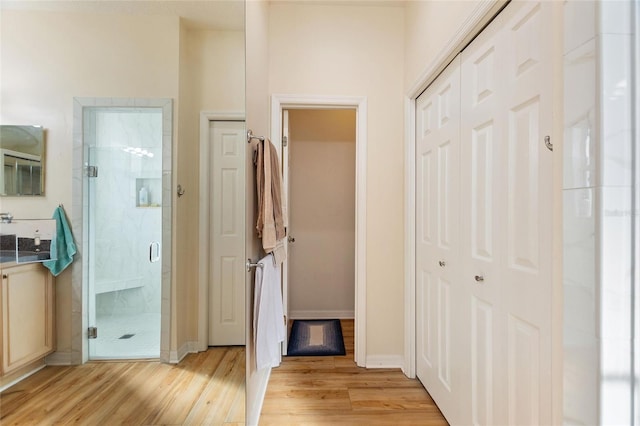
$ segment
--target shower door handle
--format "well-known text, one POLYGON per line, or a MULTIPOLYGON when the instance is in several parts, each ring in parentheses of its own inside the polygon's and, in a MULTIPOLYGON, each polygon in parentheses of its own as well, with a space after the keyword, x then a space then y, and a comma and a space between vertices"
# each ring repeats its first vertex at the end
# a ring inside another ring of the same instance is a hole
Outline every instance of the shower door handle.
POLYGON ((160 243, 158 242, 151 242, 149 248, 149 259, 150 263, 154 263, 160 260, 160 243))

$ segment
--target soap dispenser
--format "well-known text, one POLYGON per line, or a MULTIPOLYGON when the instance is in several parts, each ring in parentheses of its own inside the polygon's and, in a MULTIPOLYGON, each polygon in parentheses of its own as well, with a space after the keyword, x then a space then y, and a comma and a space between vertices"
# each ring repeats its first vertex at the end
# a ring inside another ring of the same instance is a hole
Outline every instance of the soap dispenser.
POLYGON ((148 192, 145 186, 141 187, 139 191, 138 204, 140 206, 147 206, 148 204, 148 192))

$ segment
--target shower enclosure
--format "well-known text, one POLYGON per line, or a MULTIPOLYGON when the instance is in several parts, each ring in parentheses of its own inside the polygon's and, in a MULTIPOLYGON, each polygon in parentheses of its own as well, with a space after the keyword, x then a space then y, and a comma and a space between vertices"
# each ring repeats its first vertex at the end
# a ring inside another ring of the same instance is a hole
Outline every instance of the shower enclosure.
POLYGON ((89 359, 160 358, 162 283, 162 245, 163 109, 159 107, 85 107, 83 111, 83 130, 85 175, 85 230, 87 234, 84 260, 87 264, 89 359))

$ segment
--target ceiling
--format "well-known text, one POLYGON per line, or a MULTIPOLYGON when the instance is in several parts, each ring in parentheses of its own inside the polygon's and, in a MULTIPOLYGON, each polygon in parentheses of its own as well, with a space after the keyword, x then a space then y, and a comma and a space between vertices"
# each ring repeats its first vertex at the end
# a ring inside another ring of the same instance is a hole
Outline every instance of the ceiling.
POLYGON ((32 10, 62 12, 95 13, 137 15, 149 15, 178 16, 184 19, 185 24, 190 28, 216 30, 244 30, 244 0, 1 0, 0 5, 1 9, 14 10, 32 10))

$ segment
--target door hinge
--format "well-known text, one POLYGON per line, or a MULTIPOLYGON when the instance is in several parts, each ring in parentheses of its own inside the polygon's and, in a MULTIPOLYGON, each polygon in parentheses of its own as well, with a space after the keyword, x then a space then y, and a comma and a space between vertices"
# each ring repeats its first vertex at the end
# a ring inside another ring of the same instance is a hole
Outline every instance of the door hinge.
POLYGON ((282 143, 284 147, 288 146, 288 138, 287 136, 283 136, 282 141, 282 143))
POLYGON ((88 338, 91 339, 96 339, 97 337, 97 327, 88 327, 88 338))
POLYGON ((86 166, 85 171, 86 169, 86 176, 92 178, 94 178, 98 176, 98 167, 96 166, 86 166))

